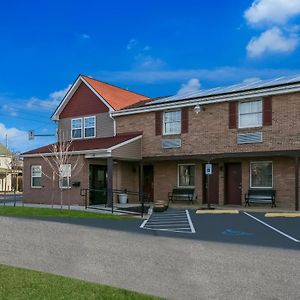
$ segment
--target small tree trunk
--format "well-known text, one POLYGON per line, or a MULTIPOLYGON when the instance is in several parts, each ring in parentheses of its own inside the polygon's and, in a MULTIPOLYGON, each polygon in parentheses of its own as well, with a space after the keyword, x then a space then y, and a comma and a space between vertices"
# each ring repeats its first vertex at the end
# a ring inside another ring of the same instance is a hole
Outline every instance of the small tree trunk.
POLYGON ((60 199, 61 209, 63 209, 63 190, 64 189, 60 188, 60 199))

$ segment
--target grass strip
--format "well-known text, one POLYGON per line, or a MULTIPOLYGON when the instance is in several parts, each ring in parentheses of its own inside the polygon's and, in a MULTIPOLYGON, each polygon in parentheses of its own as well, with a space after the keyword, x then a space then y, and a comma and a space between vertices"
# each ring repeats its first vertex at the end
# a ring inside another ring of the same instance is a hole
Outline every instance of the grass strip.
POLYGON ((122 300, 125 299, 136 300, 161 299, 159 298, 131 291, 93 283, 71 278, 19 268, 3 265, 0 264, 0 300, 69 300, 69 299, 76 300, 87 299, 91 300, 114 299, 122 300))
POLYGON ((107 213, 103 213, 74 210, 62 209, 43 208, 27 207, 20 207, 4 206, 0 206, 0 215, 13 216, 39 217, 58 217, 71 218, 106 219, 136 219, 130 216, 116 215, 107 213))

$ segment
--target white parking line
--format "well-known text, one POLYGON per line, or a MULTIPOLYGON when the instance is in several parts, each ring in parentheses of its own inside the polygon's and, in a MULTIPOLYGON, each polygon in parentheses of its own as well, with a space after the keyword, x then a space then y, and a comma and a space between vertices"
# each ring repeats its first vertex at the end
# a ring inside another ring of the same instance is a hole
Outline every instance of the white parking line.
POLYGON ((187 217, 191 230, 192 233, 195 233, 195 229, 191 220, 188 210, 186 210, 186 213, 187 217))
MULTIPOLYGON (((165 220, 159 221, 155 220, 151 220, 147 222, 149 223, 147 224, 152 223, 160 223, 158 224, 163 223, 173 223, 175 222, 174 220, 170 220, 164 221, 165 220)), ((188 223, 188 220, 177 220, 176 219, 176 223, 180 223, 185 222, 183 223, 188 223)))
POLYGON ((257 221, 273 230, 282 235, 288 238, 289 239, 293 240, 295 242, 300 243, 300 241, 285 233, 268 224, 261 220, 246 212, 243 213, 257 221))
POLYGON ((196 233, 190 217, 188 210, 183 210, 181 211, 177 211, 166 213, 156 214, 152 214, 149 219, 144 221, 140 227, 141 228, 150 230, 154 230, 184 233, 196 233))

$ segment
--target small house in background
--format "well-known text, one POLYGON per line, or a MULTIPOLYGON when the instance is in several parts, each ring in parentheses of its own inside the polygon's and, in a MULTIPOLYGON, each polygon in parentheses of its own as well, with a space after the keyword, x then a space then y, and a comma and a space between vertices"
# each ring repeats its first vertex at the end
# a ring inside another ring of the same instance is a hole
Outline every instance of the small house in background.
POLYGON ((11 171, 12 153, 2 144, 0 144, 0 192, 11 191, 12 187, 12 176, 11 171))
POLYGON ((6 148, 3 144, 0 144, 0 192, 22 191, 22 176, 23 162, 19 154, 13 153, 6 148))

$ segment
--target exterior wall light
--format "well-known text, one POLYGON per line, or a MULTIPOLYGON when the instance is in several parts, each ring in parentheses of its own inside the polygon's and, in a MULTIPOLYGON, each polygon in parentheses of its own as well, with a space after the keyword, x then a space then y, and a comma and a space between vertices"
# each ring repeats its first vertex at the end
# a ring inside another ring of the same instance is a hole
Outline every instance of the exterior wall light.
POLYGON ((198 103, 194 108, 194 112, 197 114, 199 114, 201 111, 202 110, 200 105, 198 103))

